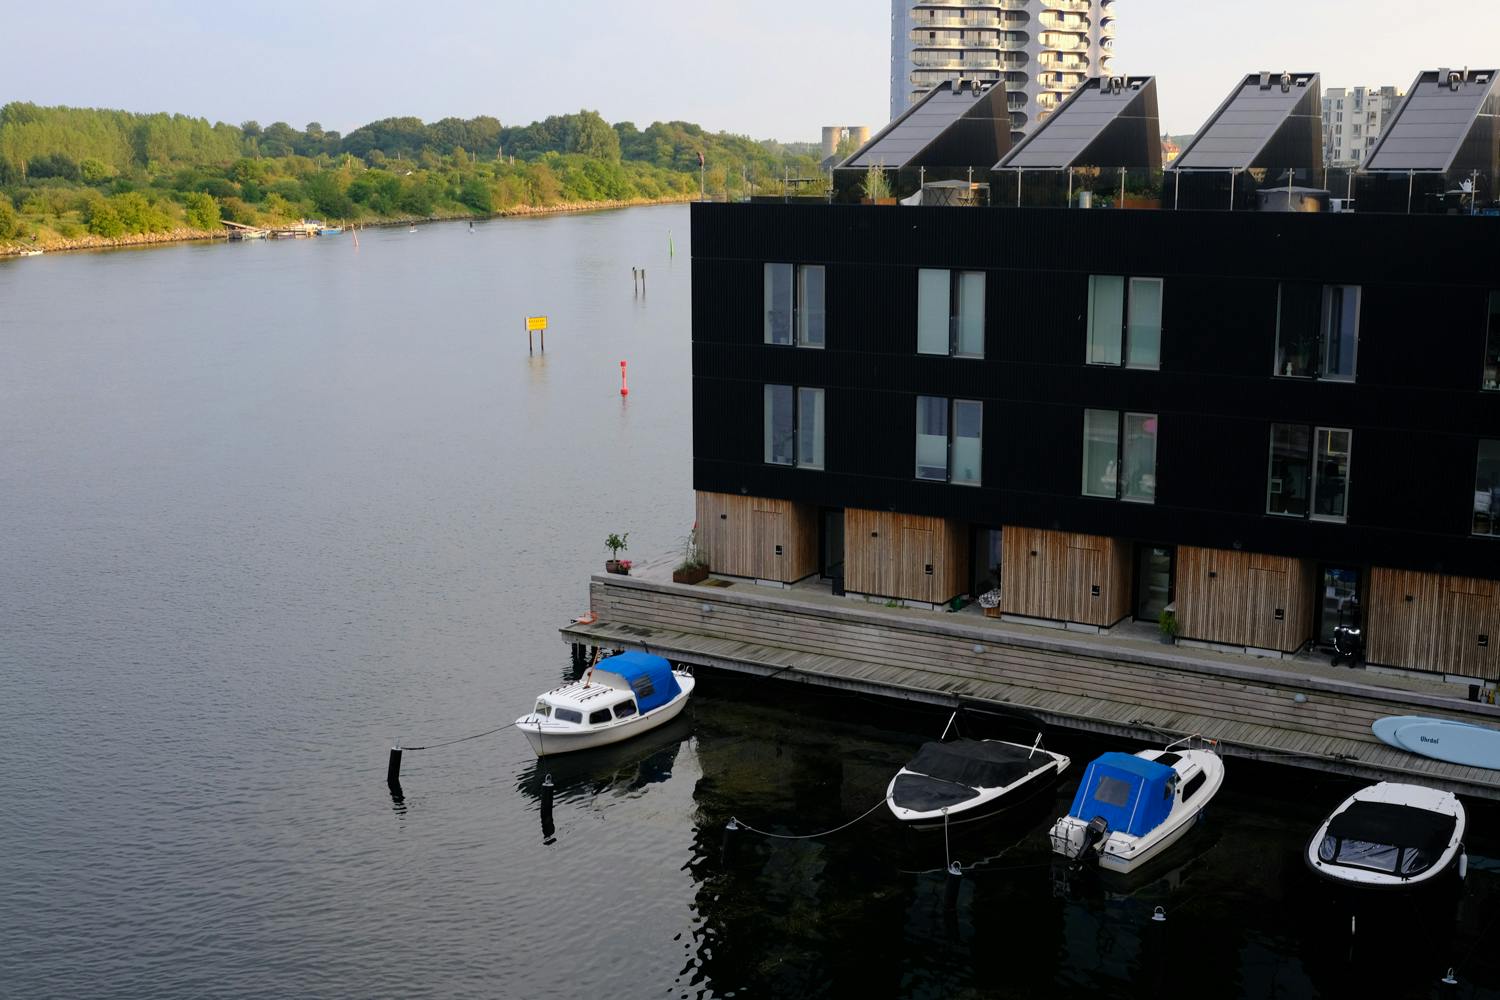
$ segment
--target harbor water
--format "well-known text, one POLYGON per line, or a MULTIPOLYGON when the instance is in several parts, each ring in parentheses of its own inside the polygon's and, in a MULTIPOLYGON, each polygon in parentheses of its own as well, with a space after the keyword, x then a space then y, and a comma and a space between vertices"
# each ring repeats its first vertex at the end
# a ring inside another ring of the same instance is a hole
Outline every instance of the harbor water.
MULTIPOLYGON (((557 628, 587 606, 587 575, 602 568, 608 532, 629 533, 627 559, 678 550, 692 522, 689 210, 676 207, 375 230, 318 240, 184 246, 0 261, 0 795, 0 994, 9 997, 823 997, 1500 996, 1500 815, 1471 803, 1468 884, 1460 897, 1354 910, 1316 885, 1299 858, 1309 834, 1354 784, 1285 767, 1234 760, 1204 822, 1155 870, 1127 882, 1074 876, 1052 863, 1044 830, 1067 806, 1083 763, 1117 743, 1076 733, 1047 733, 1046 745, 1075 759, 1056 792, 1006 819, 950 837, 901 831, 880 804, 893 771, 948 721, 942 712, 706 672, 684 718, 632 744, 540 764, 513 730, 404 755, 402 796, 385 786, 387 748, 441 744, 504 725, 571 672, 557 628), (528 354, 524 317, 545 314, 547 352, 528 354), (629 361, 630 396, 620 396, 620 361, 629 361), (965 866, 954 897, 945 865, 965 866)), ((1031 740, 1025 720, 976 718, 970 733, 1031 740)))

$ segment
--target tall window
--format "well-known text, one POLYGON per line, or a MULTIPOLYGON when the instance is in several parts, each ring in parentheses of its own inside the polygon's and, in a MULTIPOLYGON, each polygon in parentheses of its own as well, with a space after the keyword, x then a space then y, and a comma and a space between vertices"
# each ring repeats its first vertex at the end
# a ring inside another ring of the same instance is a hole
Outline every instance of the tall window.
POLYGON ((1121 276, 1095 275, 1090 277, 1087 362, 1093 364, 1159 369, 1164 283, 1160 278, 1128 278, 1121 276))
POLYGON ((1472 532, 1477 535, 1500 536, 1500 440, 1482 440, 1479 444, 1473 510, 1472 532))
POLYGON ((1488 307, 1486 349, 1483 372, 1482 387, 1487 390, 1500 390, 1500 292, 1492 292, 1489 299, 1488 307))
POLYGON ((1279 286, 1277 344, 1274 374, 1285 377, 1321 378, 1326 380, 1351 381, 1355 380, 1361 290, 1359 286, 1336 285, 1321 286, 1284 282, 1279 286))
POLYGON ((945 397, 918 396, 916 400, 916 478, 965 485, 982 485, 982 434, 983 414, 981 401, 951 400, 945 397))
POLYGON ((1343 522, 1347 516, 1352 431, 1346 428, 1314 427, 1295 424, 1271 424, 1267 513, 1343 522))
POLYGON ((764 268, 764 343, 822 348, 825 340, 825 269, 820 265, 795 265, 788 263, 765 263, 764 268))
POLYGON ((764 388, 764 459, 767 463, 815 469, 824 469, 824 437, 825 415, 824 389, 767 384, 764 388))
POLYGON ((1156 449, 1158 417, 1151 414, 1089 409, 1084 411, 1082 485, 1082 495, 1154 504, 1156 493, 1156 449))
POLYGON ((985 276, 983 272, 953 271, 938 269, 918 269, 918 353, 980 358, 984 357, 985 276))

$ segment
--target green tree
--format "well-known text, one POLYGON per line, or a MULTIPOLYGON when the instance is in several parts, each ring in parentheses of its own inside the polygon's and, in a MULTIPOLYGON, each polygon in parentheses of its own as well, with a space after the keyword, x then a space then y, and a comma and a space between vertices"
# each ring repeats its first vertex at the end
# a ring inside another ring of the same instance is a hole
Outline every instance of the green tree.
POLYGON ((116 205, 109 199, 100 199, 89 206, 84 215, 84 220, 90 233, 105 237, 119 237, 127 231, 116 205))
POLYGON ((188 226, 202 230, 219 229, 221 222, 220 204, 212 195, 202 192, 189 192, 184 199, 185 215, 188 226))
POLYGON ((20 235, 22 229, 20 220, 9 198, 0 193, 0 239, 8 239, 20 235))
POLYGON ((465 179, 461 185, 460 202, 477 212, 488 215, 494 212, 493 193, 488 183, 478 177, 470 176, 465 179))

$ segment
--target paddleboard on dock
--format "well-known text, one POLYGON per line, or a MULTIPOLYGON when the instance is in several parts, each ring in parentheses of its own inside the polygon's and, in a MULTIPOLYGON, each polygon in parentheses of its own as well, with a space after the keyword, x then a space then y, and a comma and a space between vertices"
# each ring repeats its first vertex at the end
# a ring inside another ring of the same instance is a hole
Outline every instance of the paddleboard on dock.
POLYGON ((1500 770, 1500 730, 1456 721, 1416 716, 1393 716, 1377 720, 1371 727, 1375 735, 1389 745, 1423 756, 1452 763, 1489 769, 1500 770))

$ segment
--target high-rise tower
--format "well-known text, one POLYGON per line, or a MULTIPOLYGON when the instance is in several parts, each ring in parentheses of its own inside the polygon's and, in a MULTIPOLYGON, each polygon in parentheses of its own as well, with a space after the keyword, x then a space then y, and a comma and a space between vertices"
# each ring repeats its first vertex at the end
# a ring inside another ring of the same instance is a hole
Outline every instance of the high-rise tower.
POLYGON ((1086 77, 1111 74, 1116 0, 892 0, 891 118, 896 117, 931 87, 945 80, 970 79, 1006 83, 1013 130, 1018 138, 1054 110, 1086 77))

